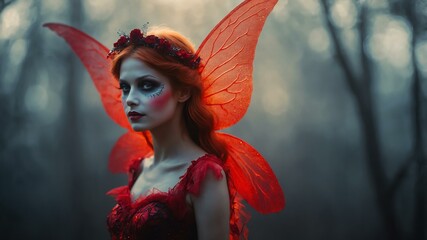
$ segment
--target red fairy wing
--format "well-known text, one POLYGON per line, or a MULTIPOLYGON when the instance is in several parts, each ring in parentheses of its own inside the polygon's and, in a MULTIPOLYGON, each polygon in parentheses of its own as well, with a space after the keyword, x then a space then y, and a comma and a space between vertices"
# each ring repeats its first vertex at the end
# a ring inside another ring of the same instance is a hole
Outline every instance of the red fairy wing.
POLYGON ((240 139, 228 134, 218 133, 219 137, 229 145, 229 156, 225 163, 224 167, 228 173, 231 180, 239 194, 257 211, 264 214, 268 213, 277 212, 284 208, 285 204, 284 194, 273 171, 267 162, 252 146, 240 139))
POLYGON ((128 172, 128 168, 132 160, 142 157, 146 157, 152 154, 152 150, 148 143, 146 139, 141 132, 128 132, 121 136, 116 143, 113 148, 110 154, 109 161, 109 168, 111 172, 116 173, 124 172, 124 173, 128 172))
POLYGON ((252 91, 252 80, 253 62, 257 41, 266 19, 269 14, 278 0, 246 0, 229 13, 209 34, 202 43, 197 52, 198 56, 202 59, 201 75, 203 80, 204 90, 204 101, 213 111, 217 117, 215 125, 215 129, 222 129, 233 125, 241 119, 246 112, 249 105, 252 91))
POLYGON ((101 97, 101 100, 107 113, 116 123, 125 128, 131 129, 129 122, 128 122, 121 103, 121 93, 119 89, 119 85, 110 72, 111 65, 111 61, 106 57, 109 51, 106 47, 90 36, 72 27, 63 24, 53 23, 48 23, 43 25, 44 26, 55 32, 60 36, 63 37, 77 55, 89 73, 101 97))

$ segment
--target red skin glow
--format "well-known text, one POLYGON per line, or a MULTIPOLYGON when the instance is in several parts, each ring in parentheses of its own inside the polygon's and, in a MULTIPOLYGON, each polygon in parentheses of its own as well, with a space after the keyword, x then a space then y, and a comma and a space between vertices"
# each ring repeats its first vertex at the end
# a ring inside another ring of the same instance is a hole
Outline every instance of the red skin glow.
POLYGON ((148 103, 151 108, 155 109, 159 109, 163 108, 166 104, 171 98, 172 97, 172 93, 171 91, 168 91, 164 92, 158 96, 152 98, 148 103))

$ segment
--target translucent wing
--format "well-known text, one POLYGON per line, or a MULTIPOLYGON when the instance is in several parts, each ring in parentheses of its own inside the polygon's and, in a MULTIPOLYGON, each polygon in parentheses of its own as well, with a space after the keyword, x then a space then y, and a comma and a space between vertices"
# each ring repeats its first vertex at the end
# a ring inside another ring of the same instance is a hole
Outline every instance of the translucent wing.
POLYGON ((277 212, 284 208, 285 204, 285 200, 283 192, 274 173, 269 165, 265 160, 252 146, 240 139, 228 134, 221 133, 217 133, 219 137, 229 145, 229 157, 226 161, 224 167, 228 173, 230 178, 233 183, 235 188, 238 192, 253 208, 261 213, 268 213, 277 212))
POLYGON ((141 132, 128 132, 120 137, 113 148, 110 155, 109 160, 109 168, 111 172, 116 173, 124 172, 125 174, 128 170, 128 168, 131 161, 137 158, 146 157, 152 154, 152 150, 149 146, 146 139, 141 132))
POLYGON ((116 123, 125 128, 131 129, 129 122, 128 122, 121 103, 120 92, 117 79, 116 81, 110 72, 111 60, 107 59, 106 57, 109 51, 106 47, 90 36, 72 27, 63 24, 55 23, 48 23, 43 25, 44 26, 55 32, 60 36, 63 37, 77 55, 89 73, 101 97, 101 100, 107 113, 116 123))
POLYGON ((278 0, 246 0, 233 10, 220 22, 216 26, 205 39, 200 46, 197 53, 202 59, 202 64, 201 73, 205 90, 204 97, 205 102, 214 112, 217 117, 215 128, 222 129, 233 125, 241 119, 246 112, 249 105, 252 91, 252 78, 253 62, 257 41, 266 19, 269 14, 278 0))

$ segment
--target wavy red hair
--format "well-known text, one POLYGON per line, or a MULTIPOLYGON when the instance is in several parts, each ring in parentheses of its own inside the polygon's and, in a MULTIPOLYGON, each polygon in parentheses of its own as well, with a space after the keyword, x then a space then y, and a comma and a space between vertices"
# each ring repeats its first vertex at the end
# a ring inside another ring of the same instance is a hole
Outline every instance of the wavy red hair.
MULTIPOLYGON (((116 79, 120 79, 120 68, 123 60, 130 57, 137 58, 156 70, 160 72, 168 78, 174 90, 181 89, 189 90, 190 94, 190 98, 184 103, 183 114, 182 114, 186 129, 191 139, 206 152, 215 155, 224 161, 228 156, 226 144, 218 139, 214 131, 214 115, 203 102, 203 88, 200 75, 197 69, 192 69, 180 63, 175 59, 169 56, 160 54, 155 50, 147 47, 130 45, 114 56, 111 71, 116 79)), ((190 53, 196 53, 193 44, 186 38, 182 35, 169 29, 161 28, 149 32, 148 35, 155 35, 161 38, 168 40, 171 45, 185 50, 190 53)))

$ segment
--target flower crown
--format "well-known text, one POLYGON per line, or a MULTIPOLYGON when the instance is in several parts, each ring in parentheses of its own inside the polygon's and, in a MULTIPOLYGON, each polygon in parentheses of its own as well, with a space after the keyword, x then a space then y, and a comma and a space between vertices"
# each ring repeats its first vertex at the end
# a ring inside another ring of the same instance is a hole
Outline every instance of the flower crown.
POLYGON ((136 46, 143 46, 151 48, 156 50, 160 53, 172 57, 182 64, 193 69, 198 69, 200 62, 200 57, 185 50, 171 45, 168 40, 152 35, 144 36, 144 33, 139 29, 133 29, 129 35, 124 34, 120 34, 119 39, 114 43, 113 47, 108 54, 107 58, 119 53, 126 47, 132 44, 136 46))

